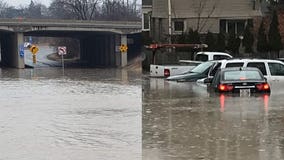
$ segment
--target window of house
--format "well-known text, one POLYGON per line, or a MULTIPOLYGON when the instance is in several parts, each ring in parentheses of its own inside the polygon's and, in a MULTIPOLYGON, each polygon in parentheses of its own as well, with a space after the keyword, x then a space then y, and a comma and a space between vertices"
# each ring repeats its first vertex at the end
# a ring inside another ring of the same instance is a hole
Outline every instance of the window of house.
POLYGON ((143 15, 143 30, 149 30, 150 28, 150 19, 149 14, 145 13, 143 15))
POLYGON ((228 33, 236 33, 236 25, 234 21, 229 21, 227 22, 228 28, 227 34, 228 33))
POLYGON ((245 22, 243 21, 239 21, 237 22, 236 23, 237 27, 235 28, 237 29, 236 32, 237 35, 242 35, 240 34, 244 33, 245 27, 245 22))
POLYGON ((184 21, 174 21, 174 27, 173 27, 175 32, 183 32, 184 30, 184 21))
POLYGON ((224 20, 220 20, 220 32, 225 33, 233 33, 237 35, 241 35, 244 31, 246 22, 248 20, 226 20, 222 19, 224 20))
POLYGON ((226 24, 226 20, 220 20, 220 32, 222 33, 226 33, 227 31, 226 26, 227 28, 226 24))
POLYGON ((256 10, 256 0, 252 0, 252 9, 255 10, 256 10))

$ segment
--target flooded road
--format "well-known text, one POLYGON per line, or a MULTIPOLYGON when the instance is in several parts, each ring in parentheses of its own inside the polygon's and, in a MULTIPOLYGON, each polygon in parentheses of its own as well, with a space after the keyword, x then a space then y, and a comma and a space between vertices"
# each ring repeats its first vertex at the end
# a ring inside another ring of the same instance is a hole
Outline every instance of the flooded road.
POLYGON ((105 160, 113 160, 129 158, 130 159, 141 159, 141 115, 142 111, 141 106, 141 73, 134 72, 126 70, 112 69, 65 69, 65 73, 63 77, 61 68, 37 68, 20 70, 14 69, 0 69, 0 111, 0 160, 92 160, 96 159, 105 160))
POLYGON ((142 152, 143 160, 206 160, 268 160, 284 160, 284 83, 272 84, 272 91, 270 95, 266 95, 254 97, 235 97, 223 95, 215 95, 208 93, 206 88, 195 83, 180 83, 164 81, 163 79, 155 79, 145 77, 142 84, 143 91, 142 95, 143 99, 142 138, 142 152))

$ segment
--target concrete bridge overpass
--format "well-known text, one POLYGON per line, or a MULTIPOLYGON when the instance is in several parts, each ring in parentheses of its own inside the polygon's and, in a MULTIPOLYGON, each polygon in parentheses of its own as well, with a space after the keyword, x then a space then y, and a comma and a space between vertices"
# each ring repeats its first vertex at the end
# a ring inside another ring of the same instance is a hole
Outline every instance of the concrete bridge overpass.
POLYGON ((57 37, 66 37, 75 38, 80 41, 80 56, 81 60, 86 62, 91 66, 119 67, 127 65, 127 57, 131 57, 131 54, 138 54, 140 51, 141 39, 140 35, 141 27, 141 22, 109 21, 84 21, 68 20, 26 19, 0 19, 0 32, 1 56, 2 64, 12 67, 19 68, 24 68, 25 66, 24 58, 19 55, 20 47, 24 42, 24 36, 57 37), (127 53, 120 53, 117 47, 122 44, 127 44, 129 49, 127 53))

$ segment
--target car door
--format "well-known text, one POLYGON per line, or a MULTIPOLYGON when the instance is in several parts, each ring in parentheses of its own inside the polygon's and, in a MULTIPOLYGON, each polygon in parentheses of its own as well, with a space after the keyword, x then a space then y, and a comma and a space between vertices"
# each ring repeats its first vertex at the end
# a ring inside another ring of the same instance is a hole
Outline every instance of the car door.
POLYGON ((220 69, 222 63, 220 62, 218 62, 214 64, 210 69, 208 75, 209 78, 213 78, 217 72, 218 70, 219 69, 220 69))

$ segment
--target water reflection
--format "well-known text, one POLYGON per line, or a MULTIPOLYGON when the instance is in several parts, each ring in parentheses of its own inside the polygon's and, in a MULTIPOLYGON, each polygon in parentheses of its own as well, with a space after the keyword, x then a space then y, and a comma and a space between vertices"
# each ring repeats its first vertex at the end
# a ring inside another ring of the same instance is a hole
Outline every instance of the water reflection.
POLYGON ((141 159, 141 153, 141 73, 133 70, 109 69, 65 69, 65 73, 63 76, 61 68, 39 68, 37 69, 25 69, 21 70, 13 69, 0 69, 0 110, 0 139, 2 143, 0 145, 0 159, 7 159, 20 160, 25 159, 30 160, 47 159, 66 160, 125 159, 121 157, 128 157, 131 159, 141 159))
POLYGON ((231 106, 234 106, 235 109, 237 105, 239 109, 248 108, 252 108, 250 107, 256 108, 259 106, 263 106, 264 112, 264 113, 268 113, 268 107, 270 94, 263 94, 257 95, 253 97, 252 96, 248 97, 237 97, 239 96, 232 97, 231 95, 229 96, 225 94, 219 94, 220 106, 220 110, 221 112, 225 112, 225 110, 230 110, 231 106), (250 106, 246 106, 251 102, 253 102, 250 106))
POLYGON ((284 158, 284 148, 283 144, 284 134, 284 128, 283 124, 284 120, 284 105, 282 100, 283 94, 279 91, 281 86, 272 89, 272 95, 268 95, 248 97, 235 97, 223 95, 213 95, 207 92, 207 89, 194 83, 169 83, 161 79, 155 80, 145 78, 143 82, 143 134, 142 138, 143 148, 143 159, 148 160, 159 160, 182 159, 186 160, 191 159, 201 159, 236 160, 249 159, 253 160, 266 159, 270 159, 279 160, 284 158))

